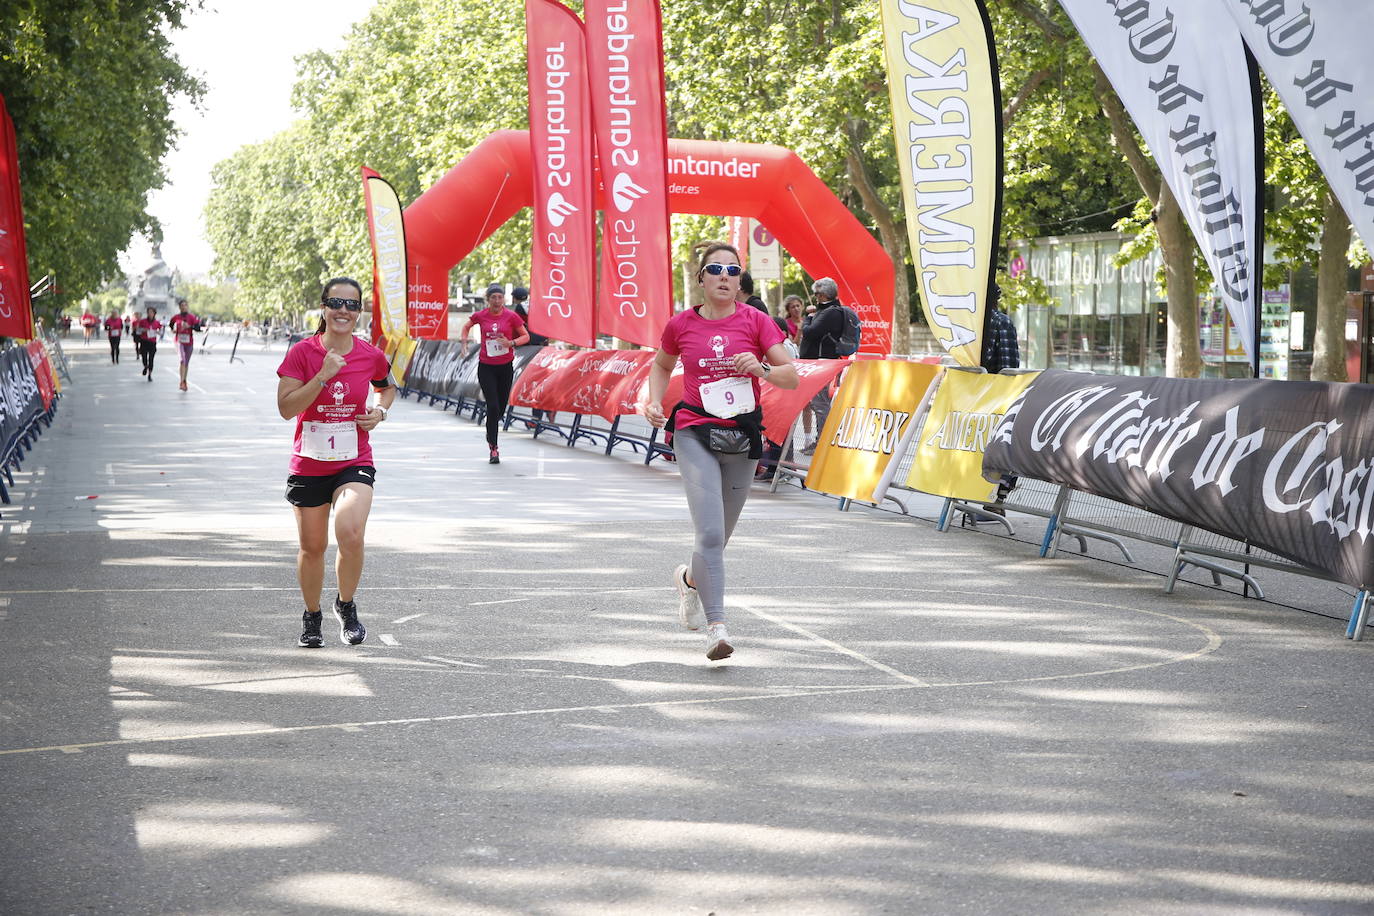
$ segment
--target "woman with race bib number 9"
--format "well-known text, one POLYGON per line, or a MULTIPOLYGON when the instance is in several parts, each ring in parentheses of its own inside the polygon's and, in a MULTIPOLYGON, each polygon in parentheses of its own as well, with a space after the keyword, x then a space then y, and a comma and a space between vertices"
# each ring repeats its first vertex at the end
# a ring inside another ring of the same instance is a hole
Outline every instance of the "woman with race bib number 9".
POLYGON ((336 572, 338 594, 332 609, 340 625, 340 640, 350 646, 363 642, 366 632, 353 599, 363 570, 365 528, 372 501, 375 472, 368 434, 384 419, 396 396, 385 353, 354 334, 362 309, 361 286, 350 277, 328 280, 322 294, 322 319, 315 334, 290 348, 279 368, 278 407, 283 419, 296 419, 294 443, 285 498, 293 505, 299 533, 298 578, 305 605, 299 647, 318 648, 323 644, 320 603, 331 508, 337 545, 336 572), (378 391, 378 406, 368 408, 369 394, 378 391))
POLYGON ((654 427, 667 427, 696 534, 691 564, 678 566, 672 578, 679 593, 679 619, 688 629, 707 629, 707 658, 715 662, 734 652, 725 625, 723 552, 747 498, 762 451, 761 379, 783 389, 796 389, 800 379, 783 343, 786 336, 770 316, 738 300, 742 267, 735 247, 717 242, 705 248, 696 277, 705 297, 704 305, 678 313, 667 324, 649 374, 646 399, 639 410, 654 427), (684 366, 682 400, 666 416, 661 403, 679 358, 684 366))

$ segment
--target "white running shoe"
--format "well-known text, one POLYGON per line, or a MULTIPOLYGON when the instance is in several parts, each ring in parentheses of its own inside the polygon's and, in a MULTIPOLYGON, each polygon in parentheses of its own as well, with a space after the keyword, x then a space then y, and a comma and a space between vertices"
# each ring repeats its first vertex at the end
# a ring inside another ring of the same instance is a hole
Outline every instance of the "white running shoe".
POLYGON ((680 597, 679 606, 679 615, 681 624, 688 630, 699 630, 707 625, 706 617, 699 594, 695 588, 688 584, 687 579, 688 566, 684 564, 677 567, 673 575, 674 584, 678 591, 680 597))
POLYGON ((732 654, 733 648, 729 641, 729 637, 726 627, 723 623, 709 624, 707 631, 707 648, 706 657, 710 660, 715 661, 725 659, 732 654))

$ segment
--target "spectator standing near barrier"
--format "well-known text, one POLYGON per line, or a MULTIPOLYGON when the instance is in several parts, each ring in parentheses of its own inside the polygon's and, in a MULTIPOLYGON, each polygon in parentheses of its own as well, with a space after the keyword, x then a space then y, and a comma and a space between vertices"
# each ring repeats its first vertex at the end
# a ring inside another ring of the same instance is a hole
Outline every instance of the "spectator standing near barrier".
POLYGON ((766 314, 770 314, 768 309, 762 298, 755 294, 755 285, 751 274, 746 270, 740 276, 740 289, 743 296, 743 301, 748 305, 766 314))
POLYGON ((526 303, 529 297, 529 290, 524 287, 515 287, 512 291, 512 309, 521 319, 525 323, 527 332, 529 336, 529 344, 542 347, 548 345, 548 338, 529 329, 529 317, 526 303))
POLYGON ((153 378, 153 372, 159 334, 163 328, 163 324, 156 318, 157 311, 155 307, 148 307, 146 311, 146 317, 135 323, 135 332, 142 341, 140 355, 143 366, 142 373, 150 383, 153 378))
POLYGON ((198 318, 191 313, 186 299, 180 297, 177 301, 179 311, 169 321, 176 343, 180 359, 180 390, 184 391, 188 390, 187 379, 189 364, 194 348, 194 332, 201 330, 201 324, 198 318))
POLYGON ((499 464, 498 432, 500 422, 506 411, 513 382, 514 348, 529 342, 529 334, 521 317, 504 306, 504 286, 493 283, 486 290, 487 307, 476 312, 464 325, 460 333, 462 356, 467 357, 469 331, 475 324, 479 329, 478 379, 486 409, 486 437, 489 448, 489 464, 499 464))
POLYGON ((363 643, 366 633, 353 599, 363 570, 365 528, 372 501, 376 473, 368 434, 385 419, 396 394, 385 353, 354 334, 362 312, 361 286, 352 278, 334 278, 322 290, 323 313, 315 334, 292 346, 279 367, 278 406, 282 419, 295 419, 294 444, 285 497, 293 506, 299 534, 297 573, 305 606, 298 646, 315 649, 323 644, 320 603, 331 511, 334 516, 337 591, 332 610, 340 625, 340 640, 349 646, 363 643), (371 390, 378 391, 378 407, 367 407, 371 390))
MULTIPOLYGON (((995 374, 1004 369, 1020 368, 1019 347, 1015 326, 1007 313, 1000 308, 1001 290, 999 284, 993 283, 990 288, 985 316, 985 323, 980 363, 988 373, 995 374)), ((1000 506, 1016 485, 1017 477, 1008 474, 999 481, 994 504, 988 511, 1000 516, 1005 515, 1005 509, 1000 506)))
POLYGON ((799 348, 803 317, 804 302, 800 296, 793 294, 787 296, 783 302, 784 317, 788 330, 789 339, 799 348))
MULTIPOLYGON (((814 313, 808 314, 803 323, 801 332, 800 359, 838 359, 837 344, 844 332, 845 318, 838 299, 838 286, 832 278, 822 277, 813 282, 812 291, 817 300, 814 313)), ((823 387, 808 404, 814 423, 815 438, 810 438, 802 450, 802 454, 809 455, 814 454, 830 410, 831 400, 828 388, 823 387)))
POLYGON ((110 346, 112 364, 119 364, 120 348, 124 325, 123 319, 119 315, 117 310, 112 310, 103 323, 110 346))
POLYGON ((783 346, 784 334, 770 317, 739 301, 741 266, 735 247, 715 242, 704 250, 696 278, 704 291, 704 305, 678 312, 667 324, 649 373, 646 400, 639 405, 640 412, 655 428, 666 428, 683 482, 695 533, 692 562, 676 568, 672 578, 679 593, 679 617, 687 629, 707 629, 707 658, 714 661, 729 657, 733 650, 724 620, 724 551, 748 495, 762 449, 762 411, 759 405, 760 379, 790 390, 800 384, 798 374, 783 346), (683 399, 665 416, 661 402, 679 358, 683 364, 683 399))

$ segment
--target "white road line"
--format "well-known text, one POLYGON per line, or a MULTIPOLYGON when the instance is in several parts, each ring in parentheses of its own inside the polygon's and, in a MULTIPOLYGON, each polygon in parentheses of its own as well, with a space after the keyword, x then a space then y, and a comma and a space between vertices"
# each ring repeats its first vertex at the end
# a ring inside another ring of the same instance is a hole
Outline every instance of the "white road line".
POLYGON ((928 687, 929 683, 901 672, 894 668, 833 641, 820 636, 804 628, 745 604, 732 602, 736 606, 749 613, 804 636, 843 654, 851 657, 875 669, 883 672, 913 686, 928 687))
POLYGON ((396 637, 391 635, 390 633, 384 633, 376 638, 381 640, 384 645, 393 646, 398 646, 401 644, 396 641, 396 637))
POLYGON ((526 597, 519 598, 505 599, 471 603, 467 606, 481 606, 511 603, 517 603, 532 600, 526 597))
POLYGON ((437 661, 447 664, 458 666, 476 668, 485 668, 486 666, 481 664, 461 661, 444 657, 434 656, 422 656, 423 660, 437 661))
POLYGON ((270 727, 218 732, 155 736, 35 747, 0 749, 0 757, 45 752, 79 753, 88 749, 228 738, 254 737, 330 730, 352 732, 369 727, 444 723, 479 720, 528 717, 573 713, 715 705, 824 695, 913 689, 908 685, 886 685, 880 687, 801 690, 739 696, 667 700, 481 712, 433 716, 295 726, 270 727))
POLYGON ((402 624, 427 615, 422 612, 397 619, 393 621, 393 624, 402 624))

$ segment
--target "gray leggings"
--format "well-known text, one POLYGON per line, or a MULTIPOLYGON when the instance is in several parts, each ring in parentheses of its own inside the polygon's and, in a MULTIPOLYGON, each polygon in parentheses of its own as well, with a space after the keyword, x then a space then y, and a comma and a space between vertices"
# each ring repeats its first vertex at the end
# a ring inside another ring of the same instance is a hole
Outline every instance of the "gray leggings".
POLYGON ((749 493, 758 462, 744 454, 723 454, 710 451, 694 432, 687 430, 674 436, 673 445, 695 531, 695 541, 691 567, 691 578, 704 607, 708 623, 724 622, 724 551, 749 493))

